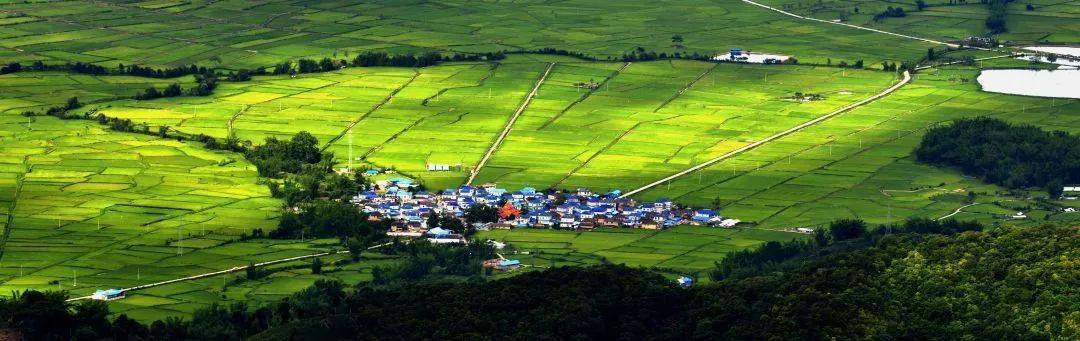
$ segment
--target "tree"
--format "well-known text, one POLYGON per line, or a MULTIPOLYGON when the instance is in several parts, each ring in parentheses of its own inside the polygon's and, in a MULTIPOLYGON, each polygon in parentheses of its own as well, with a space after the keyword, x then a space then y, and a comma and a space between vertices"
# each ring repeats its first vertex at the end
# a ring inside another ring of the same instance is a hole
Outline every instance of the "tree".
POLYGON ((322 272, 322 267, 323 265, 321 259, 317 257, 315 257, 312 262, 311 265, 311 273, 314 274, 321 274, 322 272))
POLYGON ((830 237, 835 241, 847 240, 861 237, 866 234, 867 228, 864 221, 856 219, 842 219, 833 222, 830 224, 829 229, 830 237))

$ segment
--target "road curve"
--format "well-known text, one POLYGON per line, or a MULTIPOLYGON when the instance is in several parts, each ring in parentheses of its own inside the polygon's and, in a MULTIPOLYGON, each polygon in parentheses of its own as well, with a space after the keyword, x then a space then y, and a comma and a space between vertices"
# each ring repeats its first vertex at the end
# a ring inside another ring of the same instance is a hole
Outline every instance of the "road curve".
POLYGON ((913 36, 891 32, 840 22, 826 20, 803 16, 765 5, 749 0, 742 0, 743 2, 770 10, 789 16, 801 19, 819 22, 829 24, 839 25, 857 29, 911 39, 937 44, 944 45, 951 47, 959 47, 959 45, 936 40, 913 36))
POLYGON ((784 131, 770 136, 756 142, 749 144, 697 165, 641 187, 627 192, 619 198, 625 198, 662 184, 701 169, 749 150, 753 149, 771 141, 775 140, 826 120, 876 100, 889 94, 900 88, 910 82, 911 76, 908 71, 904 71, 902 75, 902 79, 897 83, 879 93, 855 103, 845 106, 830 113, 799 125, 784 131))
POLYGON ((964 205, 957 209, 953 212, 947 215, 940 217, 934 220, 941 220, 949 218, 957 214, 961 213, 963 209, 969 207, 981 204, 979 203, 971 203, 973 204, 964 205))
POLYGON ((514 124, 535 96, 552 69, 557 64, 553 62, 549 64, 547 68, 536 83, 534 87, 524 100, 515 113, 511 117, 500 134, 492 144, 478 164, 471 172, 466 184, 471 185, 482 168, 501 144, 512 128, 514 124))

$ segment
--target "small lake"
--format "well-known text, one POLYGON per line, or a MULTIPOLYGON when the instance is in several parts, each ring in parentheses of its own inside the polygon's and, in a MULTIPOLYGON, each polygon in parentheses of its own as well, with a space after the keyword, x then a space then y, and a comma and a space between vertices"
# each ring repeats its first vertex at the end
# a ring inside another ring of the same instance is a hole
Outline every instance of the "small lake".
POLYGON ((1016 69, 1004 69, 1000 70, 983 70, 976 79, 984 91, 1009 94, 1046 97, 1069 98, 1080 99, 1080 70, 1073 69, 1069 70, 1038 70, 1016 69))
POLYGON ((1055 54, 1074 57, 1072 60, 1064 58, 1059 58, 1051 63, 1045 56, 1036 56, 1032 55, 1019 57, 1017 59, 1055 64, 1061 65, 1061 68, 1080 68, 1080 47, 1062 46, 1031 46, 1022 48, 1025 50, 1055 54))

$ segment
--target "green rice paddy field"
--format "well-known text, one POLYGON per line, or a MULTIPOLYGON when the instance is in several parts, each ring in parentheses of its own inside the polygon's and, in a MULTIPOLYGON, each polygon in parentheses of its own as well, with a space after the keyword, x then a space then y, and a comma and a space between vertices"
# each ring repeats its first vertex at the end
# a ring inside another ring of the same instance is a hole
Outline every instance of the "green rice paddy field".
MULTIPOLYGON (((295 76, 259 76, 248 82, 222 82, 212 96, 134 101, 131 96, 149 86, 192 85, 194 78, 155 79, 48 72, 18 72, 0 78, 0 290, 61 289, 80 296, 102 288, 126 287, 333 249, 336 242, 240 239, 254 229, 276 227, 280 206, 241 155, 208 150, 197 144, 108 130, 95 122, 19 114, 64 103, 72 95, 105 115, 189 133, 253 141, 311 131, 340 164, 394 168, 437 189, 462 184, 546 70, 552 70, 476 180, 515 189, 523 186, 630 190, 873 95, 899 81, 895 73, 808 65, 733 65, 680 60, 626 63, 516 54, 500 62, 446 63, 426 68, 356 68, 295 76), (456 166, 449 172, 426 172, 430 163, 456 166), (813 100, 794 98, 796 93, 821 95, 813 100)), ((346 1, 197 1, 76 2, 0 2, 0 61, 173 65, 196 63, 228 69, 265 66, 300 57, 347 57, 360 51, 467 53, 557 47, 612 59, 639 47, 655 51, 713 53, 732 47, 793 55, 804 64, 862 60, 876 69, 882 61, 918 60, 932 45, 914 40, 792 18, 737 1, 534 1, 527 3, 435 1, 358 3, 346 1), (685 36, 684 48, 672 47, 673 34, 685 36)), ((919 71, 912 83, 886 97, 637 195, 642 201, 668 197, 688 206, 719 206, 723 215, 754 223, 738 230, 683 226, 663 231, 604 229, 589 232, 530 229, 483 231, 479 237, 509 242, 513 256, 532 268, 609 262, 656 268, 667 274, 703 274, 726 253, 770 241, 804 237, 781 229, 823 225, 836 218, 857 217, 877 225, 916 216, 976 219, 993 225, 1080 221, 1080 214, 1052 212, 1037 205, 1038 191, 1008 191, 950 171, 916 163, 910 156, 926 128, 961 117, 988 116, 1080 134, 1080 101, 982 93, 975 81, 979 68, 1029 66, 1028 62, 999 58, 975 66, 953 66, 919 71), (1030 219, 1012 221, 1007 217, 1023 209, 1030 219), (977 193, 974 207, 966 203, 968 191, 977 193)), ((304 262, 276 265, 268 278, 246 281, 240 273, 153 287, 111 304, 111 310, 146 321, 181 315, 215 302, 269 303, 327 277, 353 282, 369 280, 373 266, 395 264, 396 258, 367 253, 359 263, 340 262, 341 256, 327 257, 324 275, 312 275, 304 262)), ((827 20, 856 4, 862 10, 848 22, 939 39, 953 39, 981 33, 984 5, 941 6, 878 22, 869 19, 892 1, 761 1, 827 20)), ((1076 1, 1034 0, 1035 12, 1012 3, 1006 39, 1022 42, 1077 42, 1076 1)), ((990 52, 960 52, 984 58, 990 52)))
MULTIPOLYGON (((910 156, 927 127, 963 117, 988 116, 1074 133, 1080 132, 1080 101, 1003 95, 979 91, 974 79, 979 71, 969 68, 954 67, 927 70, 918 74, 913 83, 882 99, 732 158, 642 194, 643 199, 667 197, 693 205, 708 205, 718 198, 727 214, 759 223, 761 227, 776 228, 823 224, 837 217, 858 217, 873 223, 883 223, 913 216, 942 217, 963 205, 957 197, 970 190, 982 194, 978 202, 1002 204, 977 206, 956 217, 977 219, 989 222, 1002 222, 1002 216, 1016 213, 1014 207, 1026 207, 1031 201, 1004 198, 996 194, 1004 190, 962 176, 958 173, 915 163, 910 156)), ((1074 214, 1065 214, 1053 219, 1080 219, 1074 214)))
POLYGON ((867 97, 897 81, 890 73, 806 66, 759 66, 683 61, 620 63, 591 63, 566 58, 516 55, 499 64, 471 63, 419 68, 351 68, 338 72, 303 75, 293 79, 286 76, 257 77, 253 82, 223 84, 213 96, 204 98, 189 97, 149 101, 124 100, 93 105, 106 115, 219 137, 233 136, 258 143, 268 136, 287 137, 299 131, 313 132, 344 164, 348 164, 350 151, 355 165, 363 163, 381 167, 391 167, 425 180, 431 188, 453 187, 463 182, 550 62, 555 64, 552 71, 477 181, 493 181, 512 187, 587 186, 599 189, 632 188, 867 97), (462 165, 451 172, 427 172, 426 164, 462 165), (796 92, 822 94, 822 100, 800 101, 792 98, 796 92))
MULTIPOLYGON (((947 40, 958 40, 973 36, 983 36, 986 31, 985 21, 989 14, 988 6, 981 1, 973 1, 925 0, 929 7, 918 11, 914 1, 902 2, 883 0, 754 0, 760 3, 811 17, 828 20, 845 18, 849 23, 901 33, 947 40), (874 15, 885 11, 887 7, 902 7, 908 15, 900 18, 889 18, 879 21, 873 21, 874 15)), ((995 37, 1000 41, 1015 44, 1068 44, 1080 41, 1080 0, 1032 0, 1031 1, 1011 2, 1007 7, 1006 26, 1008 31, 995 37), (1033 10, 1026 10, 1026 4, 1032 4, 1033 10)))
POLYGON ((110 65, 121 64, 166 65, 197 64, 235 68, 265 67, 291 58, 328 56, 347 57, 347 51, 378 50, 392 52, 440 51, 465 53, 552 47, 588 53, 602 58, 616 57, 640 47, 657 51, 711 54, 738 46, 755 51, 793 55, 805 62, 817 62, 864 59, 868 65, 877 65, 883 60, 905 60, 919 57, 931 44, 831 25, 803 25, 777 13, 762 10, 738 1, 679 0, 657 1, 636 0, 616 2, 595 0, 509 2, 415 1, 384 1, 359 3, 348 1, 155 1, 132 2, 79 0, 58 2, 1 2, 0 12, 0 61, 80 61, 110 65), (677 33, 685 37, 684 48, 672 47, 671 37, 677 33))

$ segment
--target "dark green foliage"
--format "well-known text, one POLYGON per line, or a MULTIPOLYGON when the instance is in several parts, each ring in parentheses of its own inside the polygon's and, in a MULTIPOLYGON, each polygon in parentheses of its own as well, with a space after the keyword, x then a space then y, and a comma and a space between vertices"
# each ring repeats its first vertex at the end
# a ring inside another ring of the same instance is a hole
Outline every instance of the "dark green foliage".
POLYGON ((18 329, 29 339, 135 339, 172 340, 189 339, 226 340, 247 338, 258 340, 407 339, 634 339, 722 340, 727 339, 800 340, 845 339, 961 339, 984 340, 1076 339, 1080 334, 1075 320, 1080 301, 1074 290, 1080 284, 1073 258, 1080 249, 1080 228, 1051 226, 970 231, 970 224, 922 220, 894 227, 894 235, 878 229, 859 238, 833 242, 827 246, 808 246, 786 259, 771 257, 774 265, 687 289, 677 288, 672 281, 653 272, 616 265, 553 268, 495 281, 434 279, 414 275, 439 271, 439 257, 427 246, 402 244, 395 251, 424 257, 425 261, 405 271, 420 281, 397 280, 348 288, 338 281, 321 280, 277 304, 253 310, 242 304, 212 306, 196 311, 190 322, 172 318, 152 323, 148 328, 121 315, 109 323, 101 303, 70 305, 62 294, 34 292, 0 300, 0 327, 18 329))
POLYGON ((1061 132, 1047 132, 1032 126, 1015 126, 1001 120, 989 118, 957 119, 952 125, 930 129, 914 153, 919 161, 941 166, 957 168, 966 174, 978 177, 985 181, 1013 188, 1038 187, 1043 188, 1052 185, 1080 183, 1080 138, 1061 132))
POLYGON ((906 15, 905 11, 900 7, 896 7, 888 6, 885 11, 874 15, 873 20, 876 21, 880 21, 890 17, 905 17, 906 15))
POLYGON ((257 167, 261 176, 276 178, 280 177, 285 173, 299 173, 303 166, 317 163, 322 160, 322 154, 319 149, 317 139, 306 131, 298 133, 288 141, 279 140, 275 137, 268 137, 264 144, 255 147, 247 154, 247 158, 257 167))
POLYGON ((0 74, 6 74, 11 73, 18 72, 22 70, 22 65, 17 62, 13 62, 1 67, 0 68, 0 74))
POLYGON ((1012 0, 989 0, 988 4, 989 8, 989 15, 985 22, 985 25, 990 34, 998 34, 1007 32, 1006 20, 1007 10, 1007 5, 1012 0))
POLYGON ((465 218, 467 222, 471 224, 476 223, 493 223, 499 221, 499 208, 493 206, 483 205, 472 205, 465 212, 465 218))
POLYGON ((320 258, 316 257, 312 260, 311 267, 311 273, 314 274, 321 274, 322 270, 323 264, 320 258))
POLYGON ((261 266, 257 266, 254 262, 251 262, 245 270, 246 279, 251 280, 255 280, 259 279, 264 278, 270 274, 270 271, 261 266))

